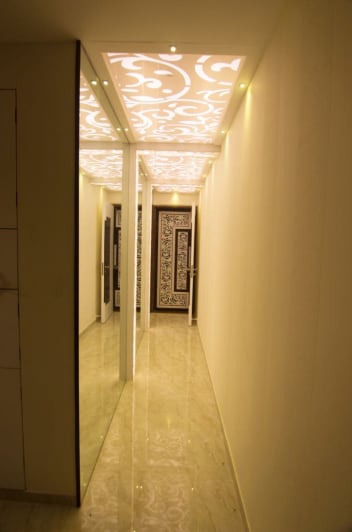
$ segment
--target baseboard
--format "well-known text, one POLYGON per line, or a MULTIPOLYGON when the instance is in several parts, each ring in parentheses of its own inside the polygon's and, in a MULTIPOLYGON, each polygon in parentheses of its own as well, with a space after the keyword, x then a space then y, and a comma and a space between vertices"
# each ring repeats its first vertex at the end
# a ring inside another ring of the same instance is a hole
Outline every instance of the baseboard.
POLYGON ((232 471, 233 480, 237 497, 239 502, 239 512, 246 530, 246 532, 251 532, 247 515, 243 499, 242 494, 238 480, 237 472, 234 460, 231 451, 222 416, 215 391, 212 378, 210 373, 205 349, 200 334, 199 334, 204 355, 213 392, 218 412, 220 418, 227 451, 230 462, 232 466, 232 471))
POLYGON ((245 527, 247 532, 251 532, 247 515, 244 504, 242 494, 238 480, 237 472, 234 460, 231 451, 227 435, 225 430, 223 421, 222 417, 217 400, 216 396, 214 393, 219 414, 221 421, 222 427, 227 449, 228 454, 232 467, 232 471, 233 477, 236 493, 240 502, 240 513, 245 527))
POLYGON ((94 319, 89 323, 82 328, 83 329, 79 331, 79 336, 80 336, 84 333, 95 323, 100 320, 100 317, 97 317, 94 319))
POLYGON ((8 489, 4 489, 0 488, 0 500, 10 500, 20 502, 44 503, 47 504, 57 504, 69 506, 76 506, 76 496, 61 495, 40 493, 35 493, 29 492, 22 490, 8 489))

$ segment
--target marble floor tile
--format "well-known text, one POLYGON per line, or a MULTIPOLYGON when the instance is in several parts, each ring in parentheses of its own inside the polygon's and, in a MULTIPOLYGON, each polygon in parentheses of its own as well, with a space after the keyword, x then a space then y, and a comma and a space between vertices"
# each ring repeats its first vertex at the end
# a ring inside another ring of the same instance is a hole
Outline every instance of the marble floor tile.
POLYGON ((77 509, 54 506, 0 502, 0 532, 110 532, 242 532, 246 530, 243 524, 222 428, 197 328, 187 326, 187 317, 183 314, 152 314, 150 331, 144 333, 140 341, 137 355, 135 380, 125 384, 81 508, 77 509))

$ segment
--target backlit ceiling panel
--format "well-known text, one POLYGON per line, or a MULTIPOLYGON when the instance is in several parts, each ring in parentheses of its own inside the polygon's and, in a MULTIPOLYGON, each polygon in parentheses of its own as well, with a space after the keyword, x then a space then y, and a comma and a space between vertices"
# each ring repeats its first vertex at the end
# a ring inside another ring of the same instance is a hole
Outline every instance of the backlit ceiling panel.
POLYGON ((141 152, 146 167, 151 177, 151 181, 161 183, 161 182, 170 183, 170 181, 174 183, 192 183, 197 182, 202 183, 208 172, 213 162, 218 154, 214 153, 201 152, 197 153, 189 152, 172 152, 143 151, 141 152))
POLYGON ((105 112, 101 97, 105 95, 103 86, 109 83, 94 76, 81 74, 80 93, 80 140, 85 143, 80 151, 80 170, 98 184, 121 187, 122 173, 122 151, 116 148, 115 142, 120 140, 117 129, 112 125, 116 119, 126 124, 132 133, 132 141, 140 143, 149 142, 148 149, 139 149, 141 176, 146 174, 151 183, 161 191, 171 191, 191 192, 202 186, 217 154, 211 147, 218 134, 244 59, 239 56, 186 55, 174 54, 131 54, 114 52, 101 54, 110 78, 109 86, 113 86, 125 116, 118 116, 119 111, 115 110, 114 120, 105 112), (163 142, 178 144, 190 144, 179 151, 174 146, 172 151, 158 150, 158 144, 163 142), (195 151, 191 148, 195 143, 204 145, 202 151, 195 151))
POLYGON ((119 139, 118 135, 112 126, 106 114, 99 103, 97 98, 90 85, 81 73, 80 82, 80 139, 90 141, 118 141, 119 139))
POLYGON ((227 56, 164 54, 131 54, 114 52, 103 54, 104 60, 119 97, 125 109, 125 114, 137 142, 166 142, 213 143, 222 121, 244 58, 237 56, 227 56))
POLYGON ((80 167, 83 172, 89 176, 108 181, 108 182, 115 181, 117 182, 121 180, 122 176, 122 150, 109 150, 87 149, 80 149, 80 167))

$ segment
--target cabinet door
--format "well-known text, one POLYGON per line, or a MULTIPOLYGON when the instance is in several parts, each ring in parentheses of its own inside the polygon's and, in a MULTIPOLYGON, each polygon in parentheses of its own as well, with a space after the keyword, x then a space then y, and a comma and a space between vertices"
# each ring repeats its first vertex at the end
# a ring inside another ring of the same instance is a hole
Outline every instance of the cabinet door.
POLYGON ((0 290, 0 368, 19 368, 19 338, 18 315, 18 293, 14 290, 0 290))
POLYGON ((16 131, 16 121, 15 117, 16 103, 16 96, 14 90, 0 90, 0 228, 16 228, 16 131))
POLYGON ((0 289, 17 289, 18 285, 18 281, 17 277, 18 273, 17 260, 17 231, 14 229, 0 229, 0 289))
POLYGON ((21 396, 20 391, 20 371, 17 369, 4 369, 0 368, 0 404, 2 408, 0 408, 0 488, 7 489, 24 489, 23 443, 22 428, 21 396))

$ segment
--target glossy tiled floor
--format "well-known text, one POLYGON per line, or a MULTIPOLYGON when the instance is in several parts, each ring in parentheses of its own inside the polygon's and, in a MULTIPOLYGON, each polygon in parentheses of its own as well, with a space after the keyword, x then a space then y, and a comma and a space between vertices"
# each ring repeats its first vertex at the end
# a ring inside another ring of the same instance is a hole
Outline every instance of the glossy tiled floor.
POLYGON ((221 427, 196 326, 188 329, 185 315, 156 314, 152 316, 152 329, 144 334, 139 347, 135 382, 126 384, 81 509, 65 508, 35 504, 0 503, 0 532, 73 532, 82 531, 117 532, 144 531, 167 532, 243 532, 243 528, 221 427))

